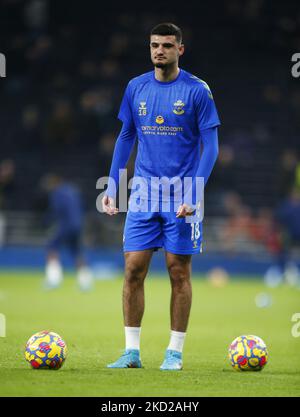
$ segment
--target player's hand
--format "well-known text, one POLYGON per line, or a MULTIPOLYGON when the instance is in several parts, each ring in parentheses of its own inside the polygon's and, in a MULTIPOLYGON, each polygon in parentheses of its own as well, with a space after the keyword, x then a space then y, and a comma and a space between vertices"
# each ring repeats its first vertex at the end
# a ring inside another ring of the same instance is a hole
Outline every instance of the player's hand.
POLYGON ((113 198, 106 195, 105 195, 102 200, 102 206, 103 212, 111 216, 117 214, 118 214, 119 210, 115 207, 115 201, 113 198))
POLYGON ((195 209, 184 203, 183 205, 180 205, 176 213, 176 218, 183 218, 187 216, 191 216, 194 213, 195 209))

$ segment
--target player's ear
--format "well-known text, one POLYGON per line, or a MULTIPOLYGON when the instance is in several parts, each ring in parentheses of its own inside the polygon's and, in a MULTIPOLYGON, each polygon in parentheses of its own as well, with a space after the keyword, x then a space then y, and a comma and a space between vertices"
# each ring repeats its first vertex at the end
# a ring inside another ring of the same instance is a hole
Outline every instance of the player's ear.
POLYGON ((184 52, 184 48, 185 50, 184 45, 185 44, 180 44, 179 49, 179 56, 182 56, 184 52))

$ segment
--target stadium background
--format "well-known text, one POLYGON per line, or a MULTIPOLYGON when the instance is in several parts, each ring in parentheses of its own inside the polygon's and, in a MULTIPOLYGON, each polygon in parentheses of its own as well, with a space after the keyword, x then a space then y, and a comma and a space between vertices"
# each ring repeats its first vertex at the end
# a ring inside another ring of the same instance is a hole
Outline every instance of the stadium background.
MULTIPOLYGON (((299 186, 300 78, 293 78, 291 56, 300 50, 300 9, 298 0, 234 0, 150 3, 143 1, 122 2, 34 0, 1 0, 0 5, 0 50, 7 58, 7 78, 0 78, 0 348, 1 396, 127 396, 134 400, 135 396, 300 396, 299 325, 299 290, 290 282, 279 282, 273 268, 270 281, 261 280, 269 267, 275 264, 282 251, 283 240, 275 216, 291 189, 299 186), (115 140, 120 128, 117 112, 128 79, 153 68, 149 56, 149 32, 154 25, 164 21, 172 21, 182 27, 186 51, 179 65, 206 81, 212 89, 222 123, 219 131, 220 154, 205 193, 204 253, 193 258, 193 304, 184 351, 184 371, 177 374, 160 372, 159 368, 169 336, 169 310, 170 288, 161 251, 155 254, 146 283, 146 306, 143 322, 141 349, 144 369, 112 371, 105 366, 118 357, 124 344, 121 299, 123 279, 122 233, 124 214, 108 217, 96 211, 97 179, 108 174, 115 140), (87 254, 98 280, 91 292, 78 291, 71 258, 64 252, 63 265, 70 268, 61 287, 53 291, 45 291, 43 284, 46 242, 52 231, 45 223, 46 202, 40 191, 41 177, 55 170, 82 189, 85 208, 84 242, 87 254), (24 345, 31 335, 43 329, 50 329, 60 334, 68 345, 68 359, 60 372, 34 372, 24 358, 24 345), (228 345, 241 334, 256 334, 266 342, 270 354, 267 368, 262 372, 239 373, 231 369, 227 356, 228 345)), ((299 249, 294 247, 293 258, 299 262, 299 249)), ((296 230, 300 216, 295 216, 292 229, 296 230)))
MULTIPOLYGON (((148 45, 149 30, 158 22, 172 21, 182 27, 186 51, 180 63, 183 68, 205 80, 212 89, 222 123, 219 133, 220 143, 219 158, 207 187, 205 197, 204 253, 194 258, 194 270, 207 272, 214 267, 221 267, 231 273, 264 274, 277 257, 281 244, 274 214, 278 206, 287 196, 293 184, 300 186, 299 136, 300 126, 300 81, 291 76, 291 55, 300 50, 300 11, 297 1, 286 1, 283 9, 281 1, 262 0, 203 2, 184 7, 175 3, 159 6, 156 10, 143 2, 121 4, 117 9, 113 3, 87 2, 83 8, 81 2, 34 0, 25 1, 5 0, 1 4, 0 25, 1 51, 7 58, 7 77, 0 80, 0 115, 1 137, 0 176, 0 267, 41 268, 44 264, 44 247, 50 231, 44 224, 45 204, 39 193, 40 180, 48 172, 59 172, 82 189, 85 207, 85 224, 84 241, 88 257, 95 271, 108 276, 123 265, 121 246, 124 213, 109 219, 96 211, 96 179, 108 175, 115 140, 120 128, 117 114, 122 95, 129 79, 152 68, 148 45)), ((152 268, 163 268, 162 255, 158 254, 153 258, 152 268)), ((70 258, 64 253, 64 266, 73 266, 70 258)), ((130 174, 133 167, 131 159, 130 174)))

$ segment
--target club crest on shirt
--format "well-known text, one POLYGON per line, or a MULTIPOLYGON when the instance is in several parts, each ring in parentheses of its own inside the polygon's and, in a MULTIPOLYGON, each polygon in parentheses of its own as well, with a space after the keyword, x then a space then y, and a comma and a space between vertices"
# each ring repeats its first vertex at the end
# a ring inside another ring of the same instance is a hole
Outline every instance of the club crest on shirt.
POLYGON ((163 116, 159 115, 156 117, 156 123, 160 124, 164 123, 164 119, 163 116))
POLYGON ((173 113, 178 114, 176 115, 180 115, 184 113, 184 112, 183 108, 185 104, 181 101, 183 100, 178 100, 172 105, 174 106, 173 113))
POLYGON ((138 109, 139 111, 139 116, 145 116, 147 113, 146 102, 142 101, 141 103, 140 101, 140 105, 138 109))

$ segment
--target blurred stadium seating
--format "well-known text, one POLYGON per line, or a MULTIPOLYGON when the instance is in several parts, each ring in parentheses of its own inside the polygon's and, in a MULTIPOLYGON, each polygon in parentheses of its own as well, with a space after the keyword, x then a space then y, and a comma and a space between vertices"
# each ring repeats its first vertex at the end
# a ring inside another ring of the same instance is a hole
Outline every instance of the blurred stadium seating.
MULTIPOLYGON (((207 187, 205 198, 205 251, 209 254, 222 254, 222 259, 242 259, 242 255, 258 259, 271 259, 280 244, 273 212, 293 185, 300 187, 299 133, 300 129, 300 81, 291 77, 291 55, 300 49, 300 9, 298 0, 283 2, 267 0, 219 1, 217 11, 215 2, 202 2, 192 7, 173 4, 171 11, 162 5, 157 10, 147 9, 146 4, 131 5, 128 1, 117 9, 114 4, 91 1, 82 6, 82 2, 35 0, 4 0, 1 5, 0 24, 0 49, 7 57, 7 78, 0 80, 0 115, 1 137, 0 178, 0 244, 4 250, 18 246, 43 247, 47 237, 43 220, 45 204, 39 193, 39 182, 44 173, 56 171, 78 185, 84 194, 86 214, 85 243, 90 249, 121 248, 124 214, 108 219, 97 212, 95 206, 97 196, 96 181, 99 177, 108 175, 115 140, 120 127, 117 115, 122 94, 129 79, 152 68, 148 48, 149 30, 160 21, 172 21, 182 27, 186 49, 181 66, 203 79, 211 86, 221 119, 219 159, 207 187)), ((130 174, 134 173, 131 159, 130 174)))

